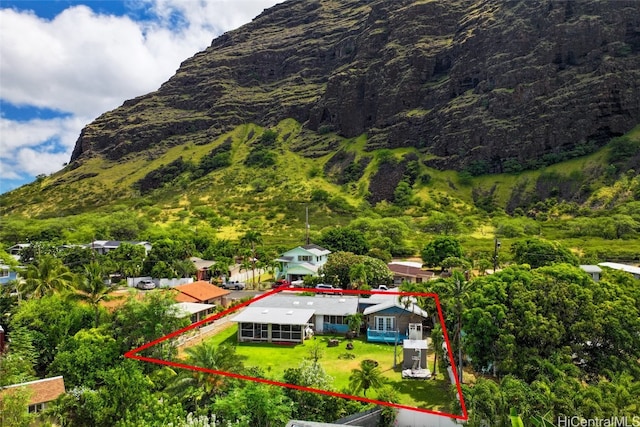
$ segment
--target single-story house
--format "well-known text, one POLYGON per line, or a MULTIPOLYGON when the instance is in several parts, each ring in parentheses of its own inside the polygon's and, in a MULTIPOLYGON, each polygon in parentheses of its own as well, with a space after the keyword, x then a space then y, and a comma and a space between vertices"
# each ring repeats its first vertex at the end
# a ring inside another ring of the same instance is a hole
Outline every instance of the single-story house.
POLYGON ((318 277, 318 269, 325 264, 331 251, 314 244, 302 245, 283 253, 280 257, 275 260, 279 265, 276 274, 276 279, 285 279, 291 281, 302 280, 306 276, 318 277))
POLYGON ((422 339, 422 321, 428 318, 426 311, 422 310, 411 300, 399 302, 398 295, 375 294, 368 298, 361 298, 357 296, 343 296, 323 295, 307 296, 288 293, 272 295, 254 302, 230 320, 238 324, 238 341, 293 342, 303 342, 306 326, 310 327, 315 333, 346 333, 348 329, 347 316, 360 312, 364 314, 368 341, 377 342, 399 342, 410 337, 414 339, 422 339))
POLYGON ((600 278, 600 274, 602 273, 602 269, 599 266, 595 265, 580 265, 580 268, 590 275, 595 282, 598 282, 600 278))
POLYGON ((253 302, 250 307, 271 308, 280 308, 290 310, 309 309, 313 310, 313 317, 309 322, 316 333, 347 333, 348 327, 346 316, 356 313, 358 309, 358 297, 354 296, 337 296, 322 294, 314 296, 306 296, 289 293, 279 293, 253 302))
POLYGON ((633 275, 634 279, 640 279, 640 267, 633 266, 625 264, 609 262, 598 263, 599 266, 606 267, 627 272, 633 275))
POLYGON ((12 280, 16 280, 17 278, 17 274, 14 270, 13 272, 10 266, 4 264, 0 264, 0 285, 4 284, 12 280))
POLYGON ((179 318, 184 318, 189 317, 192 324, 200 321, 208 317, 215 312, 215 305, 211 304, 205 304, 190 302, 179 302, 174 305, 176 308, 176 316, 179 318))
POLYGON ((35 413, 43 411, 49 403, 61 395, 65 393, 65 387, 62 375, 57 377, 47 378, 8 386, 0 389, 0 400, 2 400, 3 396, 12 393, 12 391, 23 388, 27 390, 29 394, 28 409, 29 413, 35 413))
POLYGON ((399 286, 404 282, 415 283, 420 283, 425 282, 435 277, 433 272, 422 269, 422 263, 409 261, 394 261, 387 264, 393 275, 393 281, 394 285, 399 286))
POLYGON ((221 288, 205 281, 197 281, 192 283, 176 286, 174 289, 178 291, 176 298, 176 302, 187 302, 207 304, 213 304, 222 306, 226 305, 225 297, 230 294, 230 291, 221 288))
POLYGON ((210 269, 216 262, 212 260, 205 260, 201 258, 197 257, 191 257, 190 259, 193 263, 196 269, 196 280, 201 281, 209 281, 212 277, 210 269))
POLYGON ((99 240, 95 240, 88 244, 84 245, 85 247, 93 250, 100 254, 105 254, 112 250, 117 249, 122 243, 126 243, 134 245, 139 245, 145 247, 145 253, 148 254, 152 247, 151 243, 146 241, 115 241, 99 240))
POLYGON ((400 302, 398 296, 394 295, 393 297, 368 306, 362 310, 365 317, 367 326, 367 340, 373 342, 400 342, 407 339, 411 336, 415 339, 422 339, 422 322, 429 317, 427 312, 419 307, 415 302, 410 299, 400 302))

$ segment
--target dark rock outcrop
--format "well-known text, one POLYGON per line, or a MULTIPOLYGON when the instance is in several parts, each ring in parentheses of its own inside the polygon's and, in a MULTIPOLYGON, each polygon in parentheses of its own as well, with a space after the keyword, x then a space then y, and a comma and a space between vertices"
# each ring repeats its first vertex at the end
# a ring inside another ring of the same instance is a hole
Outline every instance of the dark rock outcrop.
POLYGON ((414 146, 430 155, 430 166, 446 169, 481 165, 480 172, 502 172, 505 162, 534 166, 536 159, 568 152, 582 144, 597 148, 614 136, 623 134, 640 122, 640 9, 636 0, 528 0, 499 2, 480 0, 420 1, 416 0, 334 0, 290 0, 267 10, 249 24, 216 38, 208 49, 185 61, 175 75, 155 92, 126 102, 119 108, 103 115, 81 131, 71 161, 98 154, 114 160, 135 153, 189 142, 206 143, 232 127, 249 121, 269 126, 285 118, 295 118, 311 131, 334 131, 346 138, 368 133, 367 149, 414 146))

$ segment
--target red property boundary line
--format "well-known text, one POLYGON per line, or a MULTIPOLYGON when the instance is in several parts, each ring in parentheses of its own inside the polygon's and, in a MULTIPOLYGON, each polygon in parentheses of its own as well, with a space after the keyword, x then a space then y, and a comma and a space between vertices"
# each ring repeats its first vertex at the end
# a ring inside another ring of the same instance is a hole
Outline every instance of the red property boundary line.
MULTIPOLYGON (((171 333, 141 346, 128 352, 124 356, 131 359, 168 366, 224 376, 304 391, 380 405, 426 413, 465 421, 469 419, 460 384, 456 366, 454 360, 439 298, 437 294, 433 293, 375 291, 353 290, 342 290, 341 293, 347 295, 371 295, 380 294, 413 297, 427 297, 434 298, 444 339, 446 343, 449 360, 455 379, 458 397, 462 411, 462 415, 446 413, 399 404, 380 401, 363 397, 307 387, 260 378, 252 377, 231 372, 215 370, 187 364, 142 356, 138 354, 142 351, 179 335, 183 333, 223 317, 252 303, 283 291, 291 291, 293 288, 280 288, 265 293, 245 302, 171 333)), ((311 288, 294 288, 296 292, 332 293, 336 291, 311 288)))

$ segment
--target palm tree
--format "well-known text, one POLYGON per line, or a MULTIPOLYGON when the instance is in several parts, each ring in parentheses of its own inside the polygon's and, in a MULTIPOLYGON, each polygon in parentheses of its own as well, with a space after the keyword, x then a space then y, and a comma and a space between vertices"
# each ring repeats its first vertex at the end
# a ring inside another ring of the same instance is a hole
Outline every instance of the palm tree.
POLYGON ((75 293, 71 294, 70 298, 78 301, 82 301, 87 303, 93 307, 95 311, 95 327, 98 327, 99 321, 99 313, 100 303, 111 299, 110 294, 117 289, 117 287, 107 286, 104 281, 104 270, 101 264, 94 261, 85 266, 84 273, 77 278, 75 288, 75 293))
POLYGON ((251 258, 253 279, 252 280, 255 287, 255 273, 256 251, 256 245, 263 242, 261 233, 253 230, 249 230, 242 236, 240 240, 241 244, 246 245, 250 245, 251 249, 251 258))
POLYGON ((25 280, 20 284, 22 294, 32 297, 41 297, 70 289, 74 279, 73 273, 58 259, 50 255, 44 255, 35 263, 28 266, 25 276, 25 280))
MULTIPOLYGON (((225 390, 227 383, 227 377, 199 371, 185 370, 179 374, 177 380, 166 390, 193 402, 195 409, 208 405, 216 395, 221 393, 225 390)), ((202 344, 185 349, 187 356, 186 362, 191 365, 221 371, 237 371, 242 370, 242 363, 237 358, 235 347, 223 344, 219 345, 205 340, 202 344)))
POLYGON ((367 271, 366 266, 362 263, 358 264, 352 265, 349 271, 349 278, 352 286, 350 287, 355 287, 355 289, 360 289, 362 285, 367 285, 367 271))
POLYGON ((443 336, 442 329, 440 324, 436 324, 431 331, 431 340, 434 351, 434 358, 432 374, 434 376, 438 375, 436 369, 437 367, 437 360, 439 356, 442 351, 442 345, 444 341, 443 336))
POLYGON ((376 362, 369 360, 362 360, 359 369, 353 369, 349 379, 350 388, 355 394, 362 390, 363 394, 366 398, 366 393, 369 388, 379 388, 383 386, 384 382, 384 378, 381 371, 376 362))

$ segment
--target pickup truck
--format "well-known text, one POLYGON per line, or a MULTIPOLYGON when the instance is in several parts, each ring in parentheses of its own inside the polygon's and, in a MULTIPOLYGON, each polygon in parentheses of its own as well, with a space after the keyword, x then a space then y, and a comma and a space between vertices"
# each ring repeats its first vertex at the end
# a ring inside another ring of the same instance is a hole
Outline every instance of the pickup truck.
POLYGON ((226 289, 244 290, 246 288, 246 284, 244 282, 234 281, 228 281, 230 282, 225 282, 220 285, 221 288, 226 289))

